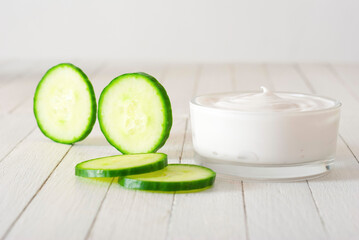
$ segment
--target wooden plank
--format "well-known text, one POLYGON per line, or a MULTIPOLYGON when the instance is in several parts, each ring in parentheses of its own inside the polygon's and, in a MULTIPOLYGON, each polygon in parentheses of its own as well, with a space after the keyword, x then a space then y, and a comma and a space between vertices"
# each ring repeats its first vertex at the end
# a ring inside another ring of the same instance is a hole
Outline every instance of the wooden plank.
MULTIPOLYGON (((81 239, 85 238, 86 234, 109 187, 111 180, 97 180, 75 177, 74 172, 75 165, 82 161, 93 158, 117 154, 119 152, 108 144, 101 133, 100 129, 96 126, 91 135, 82 142, 74 145, 47 181, 46 183, 33 199, 9 233, 6 239, 20 239, 24 238, 33 239, 81 239)), ((49 156, 50 160, 58 158, 61 154, 49 156)), ((56 144, 62 146, 67 146, 65 145, 56 144)), ((30 177, 27 181, 31 181, 30 177)))
POLYGON ((359 156, 359 135, 356 130, 359 129, 359 107, 358 100, 354 96, 349 93, 348 88, 344 85, 342 81, 338 79, 328 67, 327 65, 315 65, 301 64, 300 67, 300 71, 302 72, 303 76, 310 84, 317 94, 322 95, 329 96, 333 98, 337 99, 342 102, 341 117, 340 129, 340 133, 348 144, 356 156, 359 156))
POLYGON ((343 103, 342 110, 342 115, 346 118, 351 117, 358 114, 355 110, 359 108, 358 101, 352 96, 348 90, 349 86, 348 87, 344 85, 343 81, 339 79, 335 76, 330 68, 328 68, 328 65, 320 64, 322 65, 314 64, 301 64, 298 68, 299 72, 303 75, 303 77, 311 86, 315 92, 315 93, 325 95, 337 99, 343 103))
POLYGON ((341 138, 338 143, 336 162, 334 170, 328 175, 322 178, 309 181, 310 187, 318 208, 326 230, 331 240, 332 239, 357 239, 359 232, 359 204, 358 200, 359 194, 359 185, 358 181, 359 177, 359 165, 349 149, 341 138))
MULTIPOLYGON (((246 232, 241 181, 218 175, 214 187, 208 190, 201 192, 189 194, 177 194, 176 193, 170 221, 167 239, 246 239, 246 232)), ((198 87, 196 93, 200 94, 219 91, 230 91, 233 86, 233 76, 231 70, 231 66, 223 65, 213 65, 209 66, 204 66, 201 72, 199 79, 198 87)), ((190 132, 189 128, 186 133, 186 141, 184 145, 182 163, 193 163, 193 152, 190 132)))
MULTIPOLYGON (((32 112, 32 101, 35 91, 37 84, 36 80, 40 78, 40 76, 36 76, 27 76, 22 77, 11 83, 6 85, 2 88, 0 88, 0 113, 12 113, 19 107, 27 102, 31 102, 31 105, 28 110, 29 113, 32 112)), ((24 112, 17 112, 20 113, 26 113, 24 112)))
MULTIPOLYGON (((310 191, 306 182, 288 183, 268 183, 244 182, 244 192, 248 222, 248 233, 249 239, 325 239, 326 236, 313 200, 310 191)), ((263 65, 265 66, 238 67, 237 79, 241 82, 237 86, 242 89, 243 87, 247 91, 258 91, 258 86, 265 86, 269 85, 274 90, 278 89, 289 91, 300 91, 305 90, 301 79, 296 76, 296 72, 284 65, 263 65), (245 79, 251 79, 247 87, 245 79), (243 68, 245 70, 242 75, 243 68)))
POLYGON ((205 191, 191 194, 176 194, 172 211, 170 224, 169 228, 168 239, 246 239, 246 226, 244 217, 244 213, 241 181, 229 178, 222 175, 218 175, 214 187, 205 191))
POLYGON ((234 90, 242 92, 253 91, 260 91, 260 86, 264 86, 270 89, 273 89, 273 84, 270 82, 268 77, 266 77, 266 68, 264 64, 236 64, 234 67, 234 73, 235 77, 234 82, 234 90))
MULTIPOLYGON (((359 185, 352 180, 358 178, 359 165, 341 138, 338 142, 338 149, 336 167, 329 175, 316 180, 307 181, 309 185, 325 228, 331 238, 336 239, 344 238, 349 240, 358 234, 358 228, 357 221, 352 219, 351 214, 355 217, 358 215, 353 213, 359 212, 359 206, 355 200, 347 205, 349 206, 344 206, 345 210, 343 211, 343 207, 340 201, 345 202, 349 201, 345 199, 354 199, 357 197, 355 193, 359 193, 358 189, 359 185), (328 195, 336 196, 329 200, 328 195)), ((324 66, 311 65, 298 70, 297 75, 302 77, 307 81, 306 88, 299 89, 304 92, 311 92, 310 89, 312 89, 316 92, 316 88, 327 91, 325 95, 331 96, 335 93, 341 93, 350 106, 357 104, 352 97, 348 98, 348 94, 343 87, 342 82, 336 80, 334 74, 330 74, 331 70, 324 66)), ((296 78, 296 81, 292 81, 292 86, 296 84, 300 79, 296 78)), ((286 71, 293 71, 294 68, 288 66, 291 70, 286 71)), ((283 79, 288 79, 288 76, 284 76, 283 79)), ((347 118, 346 113, 343 118, 347 118)), ((351 125, 345 124, 345 126, 353 126, 351 125)), ((282 68, 281 73, 285 72, 282 68)))
POLYGON ((310 191, 305 182, 283 183, 258 183, 246 182, 244 185, 246 207, 248 219, 249 239, 326 239, 326 236, 315 208, 315 205, 311 197, 310 191))
POLYGON ((359 100, 359 64, 332 64, 327 66, 329 70, 335 77, 347 90, 356 100, 359 100))
MULTIPOLYGON (((0 163, 0 168, 2 172, 0 179, 0 237, 5 235, 7 231, 16 221, 21 214, 46 181, 49 175, 61 160, 64 155, 70 149, 69 145, 55 143, 45 138, 41 132, 37 128, 0 163)), ((21 125, 21 119, 19 119, 18 124, 19 128, 21 125)))
POLYGON ((0 162, 24 139, 29 133, 35 129, 35 121, 33 116, 23 115, 0 115, 0 162))
POLYGON ((166 230, 169 214, 171 210, 173 198, 173 194, 165 194, 126 190, 120 187, 119 184, 113 183, 106 198, 99 214, 96 219, 94 227, 89 235, 89 239, 151 239, 158 240, 165 239, 166 230))
POLYGON ((294 66, 290 64, 269 64, 265 66, 268 76, 273 87, 276 91, 296 92, 307 93, 311 93, 311 92, 307 85, 303 80, 296 70, 295 66, 294 66))
POLYGON ((204 65, 202 68, 201 73, 199 77, 197 86, 196 91, 196 95, 200 95, 204 94, 220 92, 227 92, 233 90, 234 78, 233 68, 231 65, 223 64, 219 65, 204 65))
POLYGON ((179 117, 187 116, 188 118, 189 112, 189 102, 194 95, 196 79, 200 70, 200 67, 196 65, 177 65, 173 66, 169 66, 165 74, 163 84, 171 101, 172 109, 174 116, 181 116, 179 117))
MULTIPOLYGON (((121 187, 117 184, 112 184, 105 200, 89 234, 89 239, 117 239, 121 238, 128 239, 153 239, 157 240, 166 238, 167 228, 173 203, 174 194, 153 193, 140 191, 128 190, 121 187)), ((180 155, 182 151, 183 140, 185 131, 186 119, 182 118, 175 121, 171 132, 171 135, 166 144, 160 151, 168 154, 169 162, 172 163, 179 162, 180 155)))
POLYGON ((359 118, 358 110, 358 103, 354 96, 349 93, 345 84, 342 83, 343 79, 339 79, 327 65, 312 65, 302 64, 299 69, 301 74, 312 87, 316 93, 339 99, 343 104, 341 124, 340 132, 342 137, 338 142, 336 165, 332 173, 325 177, 315 180, 309 181, 310 186, 317 205, 325 226, 329 235, 333 239, 356 239, 359 233, 359 204, 357 200, 359 196, 359 186, 358 182, 359 174, 359 166, 357 156, 359 148, 357 131, 359 118))
POLYGON ((192 138, 191 123, 189 118, 187 121, 187 122, 184 142, 182 155, 180 161, 181 163, 196 164, 194 153, 194 150, 192 138))

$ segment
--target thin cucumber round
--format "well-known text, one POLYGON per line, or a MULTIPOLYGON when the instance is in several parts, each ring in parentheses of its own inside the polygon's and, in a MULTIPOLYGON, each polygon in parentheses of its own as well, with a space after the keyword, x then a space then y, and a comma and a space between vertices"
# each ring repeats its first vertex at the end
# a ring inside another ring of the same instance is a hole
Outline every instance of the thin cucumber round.
POLYGON ((74 143, 82 140, 88 136, 92 129, 96 120, 96 100, 94 91, 92 85, 83 71, 77 67, 69 63, 63 63, 53 67, 46 72, 39 83, 35 91, 33 108, 35 117, 38 125, 44 135, 56 142, 68 144, 74 143))
POLYGON ((167 166, 167 155, 162 153, 151 153, 149 154, 141 154, 121 155, 99 158, 90 160, 77 164, 75 168, 75 175, 83 177, 111 177, 124 176, 132 174, 138 174, 150 172, 155 171, 162 169, 167 166))
POLYGON ((214 184, 216 174, 214 171, 208 168, 196 165, 186 164, 169 164, 167 167, 161 170, 144 174, 126 176, 119 179, 119 184, 126 188, 133 189, 141 190, 158 191, 182 191, 200 189, 206 188, 214 184))
POLYGON ((98 115, 100 127, 108 142, 121 152, 125 154, 138 153, 148 153, 155 152, 164 145, 169 135, 172 124, 172 112, 169 98, 163 86, 153 77, 145 73, 129 73, 117 77, 102 91, 99 102, 99 111, 98 115))

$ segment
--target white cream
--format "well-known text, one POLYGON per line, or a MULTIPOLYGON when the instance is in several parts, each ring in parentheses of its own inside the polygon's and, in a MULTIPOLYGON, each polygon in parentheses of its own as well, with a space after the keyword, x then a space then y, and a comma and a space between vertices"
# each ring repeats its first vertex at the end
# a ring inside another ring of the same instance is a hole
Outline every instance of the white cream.
POLYGON ((274 93, 270 91, 265 87, 261 87, 262 92, 235 94, 237 93, 229 94, 223 94, 209 95, 198 97, 196 101, 199 105, 221 109, 236 110, 246 112, 300 112, 318 110, 332 107, 335 103, 331 100, 309 95, 304 98, 302 95, 287 93, 274 93))
POLYGON ((286 93, 273 93, 262 86, 262 92, 238 93, 228 93, 210 94, 194 98, 190 104, 191 119, 194 148, 197 154, 205 159, 227 163, 252 165, 287 165, 305 163, 331 159, 334 159, 335 153, 340 113, 340 103, 331 99, 308 94, 286 93))

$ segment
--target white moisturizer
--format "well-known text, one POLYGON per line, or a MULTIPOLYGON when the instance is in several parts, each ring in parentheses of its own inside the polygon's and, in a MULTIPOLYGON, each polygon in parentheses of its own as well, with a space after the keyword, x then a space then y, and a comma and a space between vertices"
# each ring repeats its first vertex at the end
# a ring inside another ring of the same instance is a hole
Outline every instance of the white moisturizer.
POLYGON ((332 99, 309 94, 289 93, 273 93, 263 86, 261 92, 237 93, 225 93, 211 94, 195 97, 190 104, 191 121, 194 147, 197 154, 205 159, 227 163, 265 166, 266 165, 291 165, 326 160, 333 160, 335 155, 341 104, 337 101, 332 99))
POLYGON ((274 93, 270 91, 265 87, 261 87, 262 92, 258 93, 249 93, 235 94, 237 93, 229 94, 228 93, 202 96, 197 98, 196 102, 200 105, 219 109, 236 110, 244 112, 300 112, 318 110, 332 107, 336 104, 331 100, 315 96, 310 95, 303 97, 304 96, 291 93, 274 93))

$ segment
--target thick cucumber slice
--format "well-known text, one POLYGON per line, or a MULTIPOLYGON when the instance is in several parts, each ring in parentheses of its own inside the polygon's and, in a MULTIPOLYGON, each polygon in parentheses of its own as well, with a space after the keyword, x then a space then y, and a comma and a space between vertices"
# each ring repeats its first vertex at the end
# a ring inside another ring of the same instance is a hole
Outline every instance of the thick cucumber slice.
POLYGON ((123 176, 133 174, 138 174, 150 172, 155 171, 162 169, 167 166, 167 155, 162 153, 151 153, 149 154, 143 154, 121 155, 99 158, 90 160, 77 164, 75 170, 75 175, 83 177, 110 177, 123 176))
POLYGON ((155 152, 164 145, 169 135, 172 124, 172 112, 169 98, 163 86, 153 77, 145 73, 128 73, 120 76, 116 78, 102 91, 99 102, 99 121, 101 129, 108 142, 124 154, 135 153, 146 153, 155 152))
POLYGON ((87 77, 80 68, 68 63, 63 63, 53 67, 47 71, 37 86, 34 98, 34 112, 37 123, 41 131, 49 138, 57 142, 69 144, 82 140, 91 132, 96 119, 96 100, 93 88, 87 77))
POLYGON ((165 168, 159 171, 142 174, 126 176, 119 179, 119 184, 127 188, 134 189, 142 190, 159 191, 182 191, 187 190, 202 189, 210 186, 214 184, 216 173, 208 168, 196 165, 186 164, 170 164, 165 168))

